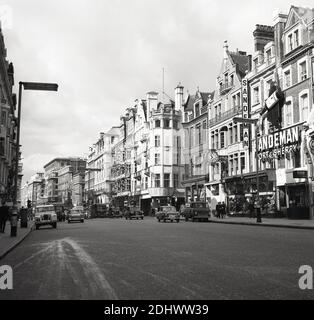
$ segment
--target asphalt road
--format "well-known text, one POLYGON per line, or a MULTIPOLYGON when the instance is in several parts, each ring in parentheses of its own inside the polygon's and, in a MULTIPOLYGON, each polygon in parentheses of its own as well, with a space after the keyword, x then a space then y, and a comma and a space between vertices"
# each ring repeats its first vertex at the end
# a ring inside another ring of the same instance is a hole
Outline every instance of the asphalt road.
POLYGON ((311 265, 314 269, 314 231, 276 228, 189 222, 171 223, 158 223, 154 218, 146 218, 142 221, 132 221, 121 219, 104 219, 88 220, 83 223, 59 223, 57 230, 46 227, 31 233, 26 240, 0 261, 0 265, 6 264, 13 267, 13 290, 0 291, 0 299, 155 299, 206 299, 314 299, 314 290, 301 291, 298 286, 300 276, 298 272, 300 265, 311 265))

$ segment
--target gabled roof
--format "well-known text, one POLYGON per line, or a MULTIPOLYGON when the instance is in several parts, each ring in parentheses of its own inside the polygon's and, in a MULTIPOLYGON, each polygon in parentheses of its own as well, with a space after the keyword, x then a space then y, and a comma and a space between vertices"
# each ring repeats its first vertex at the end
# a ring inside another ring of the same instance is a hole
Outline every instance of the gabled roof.
POLYGON ((196 100, 196 95, 191 95, 189 94, 187 98, 187 100, 185 104, 185 111, 193 111, 194 109, 194 104, 196 100))
POLYGON ((294 11, 299 17, 301 19, 307 24, 312 21, 313 21, 314 17, 314 8, 307 8, 301 7, 291 6, 290 12, 289 13, 289 17, 291 12, 292 11, 294 11))
POLYGON ((237 71, 239 74, 242 79, 245 75, 247 70, 249 70, 250 57, 239 53, 229 52, 229 56, 231 57, 233 63, 236 65, 237 71))

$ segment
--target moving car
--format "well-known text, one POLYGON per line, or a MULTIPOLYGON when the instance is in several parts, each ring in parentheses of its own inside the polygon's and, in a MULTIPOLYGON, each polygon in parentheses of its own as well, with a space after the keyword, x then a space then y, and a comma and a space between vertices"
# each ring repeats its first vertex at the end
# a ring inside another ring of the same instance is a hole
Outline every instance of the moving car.
POLYGON ((163 221, 165 222, 169 220, 171 222, 176 221, 177 223, 180 221, 180 217, 179 213, 174 206, 161 206, 159 210, 156 214, 156 219, 157 217, 158 222, 163 221))
POLYGON ((188 203, 181 211, 181 215, 184 216, 184 217, 187 222, 190 218, 193 222, 196 221, 208 221, 211 216, 210 214, 210 210, 208 207, 207 203, 202 201, 193 201, 195 202, 188 203))
POLYGON ((53 205, 41 205, 35 207, 35 224, 36 230, 38 230, 40 226, 46 225, 50 225, 54 228, 57 228, 57 215, 55 211, 55 209, 53 205))
POLYGON ((67 220, 68 218, 68 223, 72 222, 73 221, 77 221, 83 223, 84 223, 85 214, 84 213, 84 208, 81 206, 77 206, 73 208, 72 208, 68 214, 67 220))
POLYGON ((140 208, 136 206, 135 207, 131 206, 129 207, 127 207, 124 212, 124 216, 126 220, 128 219, 132 220, 133 219, 139 219, 143 220, 144 216, 144 214, 142 210, 140 210, 140 208))

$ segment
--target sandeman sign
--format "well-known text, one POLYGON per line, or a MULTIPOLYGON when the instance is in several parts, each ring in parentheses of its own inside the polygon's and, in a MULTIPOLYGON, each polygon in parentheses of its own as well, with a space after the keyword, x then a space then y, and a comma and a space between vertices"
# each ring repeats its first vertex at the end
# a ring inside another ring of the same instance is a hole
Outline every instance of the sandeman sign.
MULTIPOLYGON (((248 95, 248 86, 247 79, 243 79, 242 82, 242 114, 243 118, 249 118, 249 114, 248 95)), ((247 123, 243 123, 243 146, 245 149, 249 147, 249 124, 247 123)))

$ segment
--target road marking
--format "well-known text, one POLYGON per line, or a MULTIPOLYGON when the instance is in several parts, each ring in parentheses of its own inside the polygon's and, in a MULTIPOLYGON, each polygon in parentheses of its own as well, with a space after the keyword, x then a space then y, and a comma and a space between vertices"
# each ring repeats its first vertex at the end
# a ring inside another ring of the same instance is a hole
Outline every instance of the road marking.
POLYGON ((117 295, 114 290, 101 271, 98 266, 90 255, 75 241, 69 238, 64 238, 66 239, 58 240, 68 244, 72 247, 75 253, 78 258, 87 278, 94 280, 89 282, 90 288, 96 293, 98 292, 98 288, 104 290, 108 296, 108 299, 112 300, 116 300, 118 299, 117 295))
MULTIPOLYGON (((91 296, 96 297, 104 292, 109 300, 117 300, 118 296, 94 260, 77 242, 70 238, 63 238, 65 239, 55 240, 44 244, 48 246, 40 250, 21 262, 14 266, 13 269, 19 268, 24 264, 42 254, 47 254, 53 258, 54 253, 58 263, 59 275, 57 281, 61 281, 61 277, 65 269, 69 272, 74 282, 79 288, 83 299, 90 299, 91 296), (65 252, 65 245, 70 246, 74 253, 73 257, 78 259, 78 263, 82 267, 84 275, 88 281, 84 282, 81 275, 76 270, 77 267, 76 262, 71 261, 71 256, 65 252), (53 252, 48 253, 49 249, 53 252)), ((58 298, 64 298, 62 292, 58 292, 58 298)))

